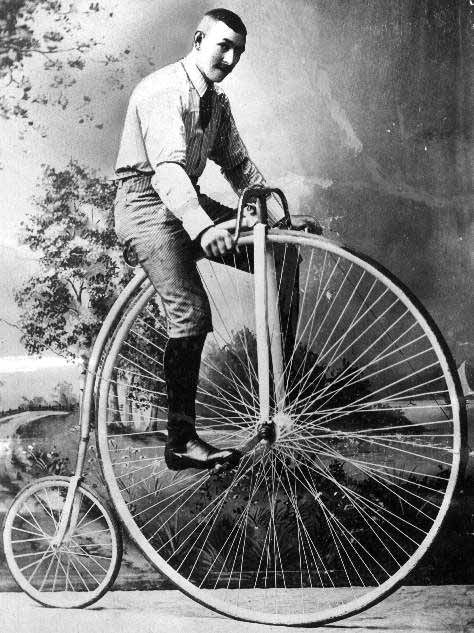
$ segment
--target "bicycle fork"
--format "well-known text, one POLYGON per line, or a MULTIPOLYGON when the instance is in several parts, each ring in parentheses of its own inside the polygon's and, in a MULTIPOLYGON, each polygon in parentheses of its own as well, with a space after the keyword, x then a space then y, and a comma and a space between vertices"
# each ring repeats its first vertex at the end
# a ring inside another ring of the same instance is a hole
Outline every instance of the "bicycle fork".
POLYGON ((273 254, 268 250, 266 237, 267 227, 261 223, 257 223, 254 228, 254 267, 255 289, 255 313, 260 411, 260 424, 267 424, 270 419, 270 357, 272 364, 274 383, 276 407, 277 413, 283 409, 285 402, 285 392, 283 370, 283 357, 276 272, 273 254))
POLYGON ((285 388, 282 338, 276 268, 273 254, 267 247, 267 225, 259 222, 254 227, 254 270, 256 335, 259 393, 259 420, 257 430, 257 438, 265 440, 269 444, 274 442, 277 438, 278 429, 275 420, 283 412, 286 395, 285 388), (275 409, 272 421, 271 416, 271 398, 270 361, 273 375, 273 382, 275 409))
MULTIPOLYGON (((277 195, 281 202, 286 222, 291 228, 291 219, 286 198, 280 189, 257 186, 253 186, 245 189, 242 193, 239 202, 234 240, 237 243, 241 228, 244 207, 251 200, 255 200, 258 220, 253 228, 254 240, 254 278, 256 334, 259 392, 259 418, 256 435, 247 442, 241 449, 243 453, 252 449, 262 440, 272 443, 277 439, 278 429, 275 421, 283 411, 286 399, 281 325, 276 268, 273 253, 267 246, 268 217, 266 200, 269 195, 277 195), (273 374, 273 381, 275 404, 275 412, 271 420, 271 402, 270 361, 273 374)), ((280 418, 284 421, 284 414, 280 418)))
POLYGON ((90 435, 89 420, 89 413, 91 409, 92 386, 88 383, 93 379, 91 374, 87 374, 83 386, 83 396, 81 400, 81 434, 75 470, 75 474, 71 478, 64 504, 54 537, 51 539, 50 543, 53 548, 59 548, 64 541, 68 541, 75 531, 79 515, 81 500, 81 496, 78 492, 78 488, 82 481, 84 467, 90 435))
POLYGON ((79 514, 81 501, 81 495, 78 489, 82 481, 84 468, 90 436, 90 423, 93 414, 94 388, 100 362, 106 343, 108 332, 119 319, 131 291, 139 288, 144 276, 143 272, 135 275, 120 296, 121 300, 117 300, 107 316, 92 349, 85 373, 83 384, 83 390, 80 407, 80 425, 81 433, 75 472, 71 478, 70 483, 55 535, 51 541, 51 546, 59 548, 64 540, 69 538, 75 531, 79 514))

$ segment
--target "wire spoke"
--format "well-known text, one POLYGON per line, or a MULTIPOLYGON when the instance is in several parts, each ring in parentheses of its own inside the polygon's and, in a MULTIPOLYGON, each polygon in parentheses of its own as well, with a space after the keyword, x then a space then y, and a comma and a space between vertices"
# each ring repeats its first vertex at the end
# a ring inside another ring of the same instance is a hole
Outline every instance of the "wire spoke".
MULTIPOLYGON (((459 456, 459 405, 442 345, 416 302, 374 263, 322 238, 270 230, 267 235, 269 276, 266 314, 269 361, 269 438, 260 441, 260 391, 255 316, 254 258, 250 234, 243 235, 241 252, 222 261, 200 261, 197 267, 211 307, 213 326, 203 350, 195 403, 195 428, 202 440, 215 447, 242 451, 235 466, 218 474, 196 469, 172 471, 165 464, 167 401, 162 358, 168 338, 165 310, 148 288, 133 296, 109 337, 99 400, 99 443, 109 490, 122 519, 154 562, 200 601, 243 618, 254 612, 260 621, 319 624, 321 612, 334 619, 378 600, 424 551, 436 534, 453 490, 459 456)), ((44 583, 63 587, 66 555, 68 562, 66 585, 88 582, 89 587, 108 572, 113 549, 94 514, 90 511, 62 556, 40 563, 47 577, 44 583)), ((18 541, 32 539, 32 549, 47 541, 25 509, 30 524, 19 524, 18 541)), ((46 552, 23 558, 30 574, 46 552)))

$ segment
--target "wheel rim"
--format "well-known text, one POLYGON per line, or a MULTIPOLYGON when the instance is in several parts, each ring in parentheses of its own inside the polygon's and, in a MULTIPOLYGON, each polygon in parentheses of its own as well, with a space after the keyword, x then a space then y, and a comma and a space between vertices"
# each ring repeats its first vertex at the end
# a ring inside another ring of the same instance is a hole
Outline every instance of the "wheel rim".
POLYGON ((46 606, 64 608, 84 607, 96 601, 107 589, 115 578, 120 562, 121 542, 112 519, 99 499, 90 491, 81 485, 78 491, 76 528, 72 531, 68 531, 62 543, 58 547, 53 544, 69 485, 69 479, 48 478, 34 483, 21 492, 12 505, 5 519, 4 538, 6 557, 11 572, 18 585, 35 600, 46 606))
MULTIPOLYGON (((270 246, 281 263, 277 283, 299 290, 299 314, 295 319, 294 351, 286 354, 285 381, 287 400, 284 410, 273 414, 278 440, 269 448, 260 447, 243 458, 238 468, 217 478, 194 470, 171 474, 162 463, 166 406, 160 360, 166 340, 165 319, 149 285, 115 332, 100 384, 98 441, 108 486, 117 508, 130 533, 153 563, 194 599, 231 616, 260 622, 290 624, 319 623, 347 616, 369 606, 394 589, 420 559, 438 531, 450 502, 458 472, 463 431, 455 381, 443 345, 422 308, 371 262, 322 239, 294 234, 269 235, 270 246), (128 407, 128 418, 117 426, 116 415, 121 403, 128 407), (111 386, 117 383, 122 391, 119 399, 111 386)), ((197 399, 198 431, 204 438, 218 446, 240 446, 254 433, 258 417, 258 394, 252 302, 253 278, 246 273, 206 262, 199 265, 213 311, 214 329, 206 344, 197 399), (231 294, 234 306, 229 309, 223 300, 231 294)), ((289 338, 290 318, 282 324, 289 338)), ((243 237, 242 246, 251 244, 251 237, 243 237)), ((269 307, 270 322, 277 307, 269 307)))

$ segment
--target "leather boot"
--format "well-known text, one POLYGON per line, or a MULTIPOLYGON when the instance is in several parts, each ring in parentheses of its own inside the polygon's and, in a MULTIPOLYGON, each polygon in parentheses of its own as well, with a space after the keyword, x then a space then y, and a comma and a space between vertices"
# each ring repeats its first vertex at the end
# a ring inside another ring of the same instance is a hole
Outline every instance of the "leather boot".
POLYGON ((190 468, 201 469, 212 469, 218 464, 222 465, 226 468, 230 468, 236 465, 240 459, 240 455, 239 451, 231 449, 219 449, 206 442, 200 438, 195 429, 194 421, 181 419, 175 420, 168 421, 168 440, 165 447, 165 463, 170 470, 182 470, 190 468))
POLYGON ((195 429, 195 403, 202 349, 204 344, 205 335, 179 338, 170 338, 166 345, 163 362, 168 399, 168 438, 165 448, 165 462, 170 470, 183 470, 188 468, 211 469, 218 464, 227 464, 227 468, 236 465, 240 458, 240 452, 230 449, 219 449, 202 440, 198 435, 195 429))

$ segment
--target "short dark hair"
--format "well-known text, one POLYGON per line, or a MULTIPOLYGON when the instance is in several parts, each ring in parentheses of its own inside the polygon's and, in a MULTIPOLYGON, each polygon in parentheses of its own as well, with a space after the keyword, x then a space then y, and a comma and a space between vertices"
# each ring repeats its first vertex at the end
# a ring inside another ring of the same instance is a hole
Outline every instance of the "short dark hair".
POLYGON ((246 37, 247 35, 247 30, 243 22, 239 16, 233 12, 227 9, 223 8, 217 8, 211 10, 206 13, 204 17, 209 17, 217 21, 220 21, 226 24, 230 28, 236 32, 246 37))

